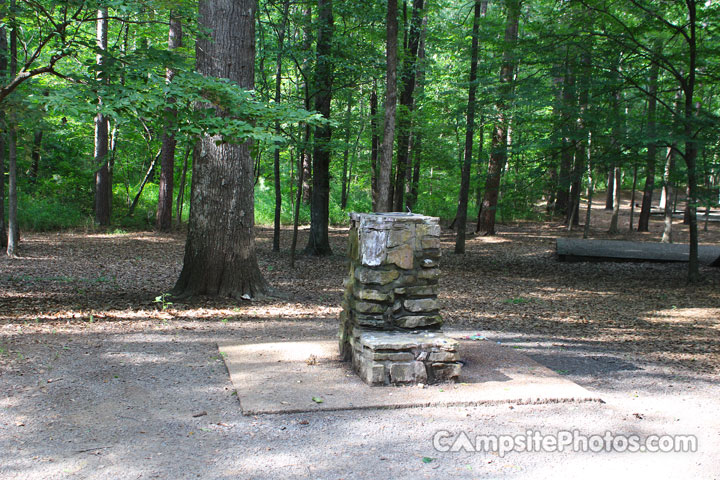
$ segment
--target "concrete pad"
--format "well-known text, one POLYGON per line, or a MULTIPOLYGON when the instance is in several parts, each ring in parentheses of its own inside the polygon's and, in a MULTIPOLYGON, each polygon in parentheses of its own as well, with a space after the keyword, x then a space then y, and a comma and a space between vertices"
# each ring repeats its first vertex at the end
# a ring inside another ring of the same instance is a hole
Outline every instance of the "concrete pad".
POLYGON ((599 397, 517 351, 488 341, 460 340, 459 352, 464 363, 459 382, 427 386, 401 386, 372 387, 365 384, 351 369, 350 364, 339 361, 337 340, 318 339, 293 342, 276 342, 245 344, 230 342, 218 342, 218 347, 225 362, 245 415, 275 413, 288 413, 383 408, 401 408, 435 406, 466 406, 503 403, 538 404, 542 403, 602 401, 599 397))

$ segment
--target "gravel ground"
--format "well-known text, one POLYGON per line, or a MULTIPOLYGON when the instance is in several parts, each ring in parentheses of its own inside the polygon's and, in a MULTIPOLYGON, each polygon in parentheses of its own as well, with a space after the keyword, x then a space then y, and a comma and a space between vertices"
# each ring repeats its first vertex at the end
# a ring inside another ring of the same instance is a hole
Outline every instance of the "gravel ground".
MULTIPOLYGON (((300 259, 297 271, 287 269, 287 252, 275 257, 269 250, 270 231, 260 231, 260 266, 272 284, 290 295, 285 300, 238 304, 205 299, 190 305, 167 305, 165 311, 153 299, 171 287, 182 261, 183 237, 148 234, 25 236, 21 259, 0 259, 0 479, 104 478, 268 478, 366 479, 475 478, 720 478, 720 387, 717 383, 720 311, 718 270, 704 269, 706 284, 691 288, 682 285, 683 267, 674 265, 558 264, 552 257, 552 240, 562 227, 556 225, 504 226, 499 237, 471 239, 466 257, 444 256, 443 298, 447 329, 476 333, 521 351, 602 397, 606 403, 583 403, 354 411, 244 417, 216 344, 220 340, 255 341, 335 336, 344 271, 342 230, 333 231, 334 256, 326 259, 300 259), (696 435, 697 453, 545 452, 441 452, 432 447, 435 432, 457 435, 526 435, 535 431, 550 434, 575 430, 580 434, 696 435)), ((444 247, 448 252, 453 242, 448 234, 444 247)))
MULTIPOLYGON (((36 334, 11 343, 12 353, 25 355, 21 368, 5 371, 0 379, 4 399, 0 402, 0 478, 37 479, 66 478, 316 478, 320 479, 429 478, 506 478, 635 477, 648 478, 651 471, 659 478, 719 478, 720 424, 717 413, 720 390, 713 378, 679 374, 671 369, 603 359, 543 346, 542 342, 503 338, 499 341, 521 345, 537 360, 553 358, 552 368, 564 371, 572 379, 601 395, 606 404, 501 405, 480 407, 377 410, 244 417, 215 344, 218 339, 243 340, 257 336, 257 328, 237 325, 212 326, 205 323, 184 323, 182 327, 142 322, 126 333, 106 333, 101 326, 90 326, 79 334, 36 334), (464 432, 471 438, 481 434, 524 435, 529 429, 549 434, 574 429, 585 436, 604 433, 648 435, 689 434, 698 436, 699 448, 697 453, 593 453, 573 452, 535 453, 511 452, 502 457, 492 452, 437 452, 433 447, 433 434, 445 430, 454 436, 464 432), (605 361, 606 365, 599 376, 593 369, 605 361)), ((300 325, 331 336, 332 323, 300 325)), ((286 323, 267 322, 262 329, 264 333, 285 329, 286 323)))

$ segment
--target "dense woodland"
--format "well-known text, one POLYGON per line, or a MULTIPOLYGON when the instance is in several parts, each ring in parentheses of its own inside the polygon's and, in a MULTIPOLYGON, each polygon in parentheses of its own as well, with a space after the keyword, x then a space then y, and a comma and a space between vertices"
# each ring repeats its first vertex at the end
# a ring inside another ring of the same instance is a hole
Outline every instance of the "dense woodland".
MULTIPOLYGON (((720 176, 718 117, 720 110, 720 3, 710 0, 474 0, 422 0, 375 2, 344 0, 207 0, 198 2, 182 0, 3 0, 0 4, 0 173, 1 242, 11 256, 22 244, 19 232, 79 227, 175 229, 190 221, 188 244, 208 236, 208 231, 193 233, 190 209, 212 218, 239 209, 230 239, 240 239, 253 263, 252 222, 276 225, 275 249, 297 247, 280 244, 280 224, 312 223, 307 254, 329 254, 328 224, 344 222, 347 211, 414 211, 446 218, 458 232, 455 251, 462 254, 467 230, 494 235, 497 221, 552 216, 587 232, 593 218, 579 203, 604 203, 614 214, 610 231, 629 228, 618 223, 621 190, 633 191, 636 221, 632 228, 647 232, 651 208, 663 208, 668 219, 675 209, 685 210, 691 241, 690 281, 699 278, 692 252, 697 245, 698 213, 717 205, 720 176), (250 198, 250 207, 207 201, 225 195, 226 179, 233 187, 232 198, 250 198)), ((224 291, 239 298, 265 290, 261 276, 252 274, 224 291)), ((225 282, 195 278, 184 270, 179 283, 225 282)), ((673 241, 670 220, 662 241, 673 241)), ((185 264, 211 261, 187 256, 185 264)), ((211 285, 188 292, 219 290, 211 285)))

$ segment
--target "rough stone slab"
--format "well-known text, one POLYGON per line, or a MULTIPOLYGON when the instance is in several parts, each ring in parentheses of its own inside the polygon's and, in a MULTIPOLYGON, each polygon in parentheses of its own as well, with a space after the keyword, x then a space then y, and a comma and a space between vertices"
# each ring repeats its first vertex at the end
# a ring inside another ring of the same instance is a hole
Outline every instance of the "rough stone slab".
POLYGON ((448 351, 456 351, 458 347, 458 341, 445 335, 440 332, 421 332, 415 333, 393 332, 361 332, 358 337, 358 341, 360 345, 376 350, 390 350, 395 351, 408 349, 416 347, 421 347, 425 349, 435 348, 448 351))
MULTIPOLYGON (((689 256, 689 244, 670 244, 647 242, 638 242, 614 240, 601 240, 566 238, 557 238, 556 243, 557 254, 560 261, 636 261, 659 262, 688 262, 689 256)), ((720 246, 713 246, 699 245, 698 258, 700 264, 720 267, 720 246)))
POLYGON ((320 339, 297 342, 274 342, 247 344, 224 341, 218 345, 238 394, 243 414, 288 413, 361 409, 475 405, 506 403, 540 403, 601 401, 598 396, 532 360, 518 351, 487 341, 460 341, 461 356, 465 362, 458 383, 429 386, 369 387, 352 370, 350 363, 340 362, 335 339, 320 339), (318 364, 309 366, 306 361, 313 354, 318 364), (314 403, 313 397, 323 398, 323 403, 314 403))

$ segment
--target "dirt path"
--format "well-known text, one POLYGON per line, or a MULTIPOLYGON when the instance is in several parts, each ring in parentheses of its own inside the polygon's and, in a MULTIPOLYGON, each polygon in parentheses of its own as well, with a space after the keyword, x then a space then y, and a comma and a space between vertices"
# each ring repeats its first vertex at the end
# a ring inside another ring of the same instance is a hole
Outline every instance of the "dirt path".
MULTIPOLYGON (((151 234, 103 235, 27 235, 20 260, 0 259, 0 478, 448 478, 559 478, 575 474, 647 478, 653 471, 658 478, 719 478, 720 426, 717 375, 720 364, 720 269, 703 269, 705 284, 686 288, 683 265, 619 264, 560 264, 553 259, 554 238, 564 230, 557 224, 504 225, 499 236, 470 239, 466 257, 453 256, 451 232, 444 237, 442 299, 448 329, 473 332, 520 350, 604 397, 606 405, 500 405, 492 407, 351 412, 243 417, 215 343, 221 339, 292 339, 335 335, 345 269, 343 228, 332 232, 334 256, 323 259, 300 258, 295 272, 287 267, 288 253, 270 253, 271 231, 259 230, 260 266, 272 285, 290 295, 289 300, 240 304, 199 299, 192 304, 172 304, 163 311, 154 298, 171 288, 181 266, 183 237, 151 234), (522 435, 533 429, 548 433, 577 429, 582 433, 691 434, 699 437, 699 452, 678 454, 580 453, 511 453, 502 458, 492 453, 443 453, 433 449, 432 438, 436 431, 522 435)), ((702 241, 717 242, 720 236, 713 225, 702 241)), ((603 214, 599 213, 597 236, 602 238, 603 214)), ((652 240, 654 233, 632 237, 652 240)), ((289 232, 284 232, 283 245, 289 245, 289 232)))

